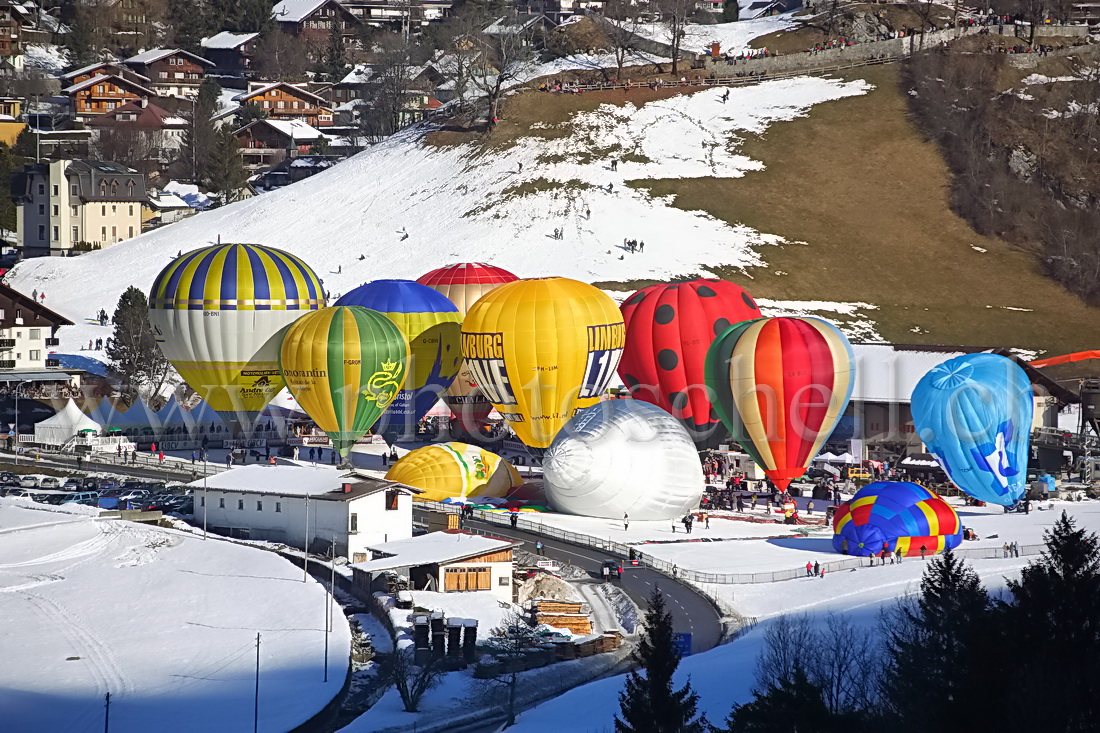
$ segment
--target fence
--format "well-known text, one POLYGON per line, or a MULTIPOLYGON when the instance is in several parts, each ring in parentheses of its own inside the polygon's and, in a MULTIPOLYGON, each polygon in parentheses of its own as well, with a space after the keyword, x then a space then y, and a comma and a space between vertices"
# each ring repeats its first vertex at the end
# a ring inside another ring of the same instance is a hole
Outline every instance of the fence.
MULTIPOLYGON (((623 558, 628 558, 632 548, 641 564, 677 580, 684 580, 699 584, 750 584, 769 583, 796 579, 806 576, 805 568, 753 573, 711 573, 680 568, 676 564, 656 558, 629 545, 580 533, 568 531, 539 521, 531 521, 519 513, 515 529, 580 546, 593 548, 623 558)), ((968 559, 1000 559, 1004 557, 1003 549, 997 547, 982 548, 961 548, 954 551, 957 556, 968 559)), ((867 564, 869 559, 865 557, 851 557, 821 564, 821 568, 828 573, 856 568, 867 564)), ((474 516, 484 522, 511 527, 510 514, 475 509, 474 516)), ((457 514, 461 512, 461 506, 430 501, 417 501, 415 506, 432 511, 457 514)), ((1039 555, 1043 550, 1044 544, 1020 545, 1019 556, 1039 555)))

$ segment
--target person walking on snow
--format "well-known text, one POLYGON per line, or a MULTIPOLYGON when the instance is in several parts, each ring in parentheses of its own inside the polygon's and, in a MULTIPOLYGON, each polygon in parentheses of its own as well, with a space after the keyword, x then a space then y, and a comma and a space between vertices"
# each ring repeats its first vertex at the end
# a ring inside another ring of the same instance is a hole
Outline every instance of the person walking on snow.
POLYGON ((922 562, 925 558, 926 552, 927 550, 926 545, 922 544, 920 551, 922 562))
POLYGON ((536 554, 541 556, 544 555, 543 546, 541 540, 536 542, 536 554))
POLYGON ((900 547, 896 549, 895 553, 898 565, 902 563, 903 554, 901 549, 900 547))
POLYGON ((623 521, 624 527, 624 531, 628 531, 629 527, 629 518, 628 513, 624 513, 623 521))
POLYGON ((813 565, 813 572, 814 576, 819 576, 821 573, 821 567, 819 562, 815 561, 813 565))
POLYGON ((814 573, 813 572, 813 563, 808 560, 805 566, 806 572, 807 577, 812 577, 814 573))

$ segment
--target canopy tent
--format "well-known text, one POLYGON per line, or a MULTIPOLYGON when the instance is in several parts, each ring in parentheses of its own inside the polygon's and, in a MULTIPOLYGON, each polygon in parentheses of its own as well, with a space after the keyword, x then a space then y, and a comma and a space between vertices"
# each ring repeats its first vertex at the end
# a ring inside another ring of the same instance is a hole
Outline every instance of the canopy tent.
POLYGON ((46 445, 61 446, 85 430, 91 430, 98 434, 102 426, 84 414, 76 404, 74 400, 70 398, 65 406, 53 416, 36 424, 34 434, 35 443, 46 445))
POLYGON ((816 461, 823 461, 829 463, 836 463, 853 464, 858 462, 856 458, 850 453, 845 453, 838 455, 837 455, 828 452, 820 454, 813 459, 816 461))

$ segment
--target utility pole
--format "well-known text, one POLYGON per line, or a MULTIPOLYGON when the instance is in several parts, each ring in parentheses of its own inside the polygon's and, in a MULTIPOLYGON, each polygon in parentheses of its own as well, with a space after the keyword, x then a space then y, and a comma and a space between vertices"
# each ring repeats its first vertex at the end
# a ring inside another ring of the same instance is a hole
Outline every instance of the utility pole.
POLYGON ((327 684, 328 678, 328 665, 329 637, 332 626, 332 603, 334 588, 334 580, 335 572, 334 567, 335 549, 335 536, 333 535, 330 548, 330 580, 329 591, 325 600, 326 607, 325 612, 325 618, 324 665, 323 682, 327 684))
POLYGON ((309 537, 309 496, 307 492, 305 499, 305 533, 303 547, 303 582, 308 582, 308 559, 309 537))
POLYGON ((110 694, 111 693, 107 692, 105 698, 105 710, 104 729, 104 733, 109 733, 109 723, 110 701, 110 694))
POLYGON ((204 487, 203 502, 203 536, 204 542, 207 538, 207 527, 208 495, 207 483, 208 477, 208 471, 206 449, 200 449, 203 453, 204 474, 203 489, 204 487))
POLYGON ((256 640, 256 660, 255 683, 254 712, 254 733, 258 733, 259 690, 260 680, 260 645, 261 635, 257 631, 256 640))

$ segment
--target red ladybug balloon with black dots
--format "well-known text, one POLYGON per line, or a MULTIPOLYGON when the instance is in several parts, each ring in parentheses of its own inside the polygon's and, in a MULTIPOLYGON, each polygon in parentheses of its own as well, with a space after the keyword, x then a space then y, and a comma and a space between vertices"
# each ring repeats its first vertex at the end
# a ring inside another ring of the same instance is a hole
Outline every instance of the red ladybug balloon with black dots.
POLYGON ((698 279, 690 281, 658 284, 637 291, 623 302, 621 308, 626 326, 626 343, 619 367, 619 374, 634 398, 646 401, 661 407, 680 420, 697 444, 703 445, 720 427, 719 419, 710 402, 704 380, 704 368, 707 351, 715 338, 733 324, 762 317, 758 306, 746 291, 734 283, 718 279, 698 279))

